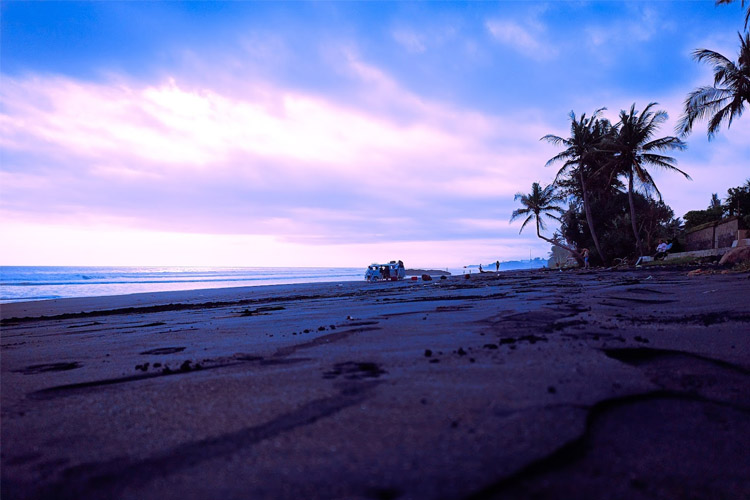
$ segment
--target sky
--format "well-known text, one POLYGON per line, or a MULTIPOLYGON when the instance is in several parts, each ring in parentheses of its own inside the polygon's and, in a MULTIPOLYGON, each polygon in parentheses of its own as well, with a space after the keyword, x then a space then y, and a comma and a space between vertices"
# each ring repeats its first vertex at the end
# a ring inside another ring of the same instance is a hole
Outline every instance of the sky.
MULTIPOLYGON (((713 81, 711 67, 692 60, 692 50, 708 47, 736 61, 744 15, 739 3, 717 7, 712 0, 669 2, 523 2, 26 2, 6 0, 0 3, 0 257, 1 265, 351 266, 401 259, 410 267, 451 267, 548 255, 549 248, 529 227, 519 235, 520 221, 509 224, 516 192, 529 192, 532 182, 551 183, 557 170, 544 165, 560 148, 538 140, 547 133, 568 137, 570 111, 580 115, 606 106, 605 116, 616 122, 620 110, 655 102, 671 117, 658 133, 672 136, 687 93, 713 81)), ((688 150, 673 154, 692 182, 675 173, 654 172, 655 182, 676 216, 708 206, 712 192, 721 196, 750 177, 750 112, 708 142, 703 121, 687 139, 688 150)))

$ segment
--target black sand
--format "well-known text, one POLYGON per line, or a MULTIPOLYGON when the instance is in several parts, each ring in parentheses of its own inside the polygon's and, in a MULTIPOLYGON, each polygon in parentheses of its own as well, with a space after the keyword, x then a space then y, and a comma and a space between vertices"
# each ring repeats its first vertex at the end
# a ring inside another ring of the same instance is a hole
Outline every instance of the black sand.
POLYGON ((686 271, 653 270, 614 272, 521 272, 436 280, 429 283, 352 283, 196 291, 2 305, 2 498, 275 498, 407 499, 412 498, 750 498, 750 280, 747 273, 688 277, 686 271))

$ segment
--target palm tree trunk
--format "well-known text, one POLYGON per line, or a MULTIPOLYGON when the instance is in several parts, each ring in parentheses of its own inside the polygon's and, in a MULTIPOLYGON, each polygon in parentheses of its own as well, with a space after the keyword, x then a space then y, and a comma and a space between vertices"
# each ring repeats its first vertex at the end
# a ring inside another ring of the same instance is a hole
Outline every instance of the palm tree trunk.
POLYGON ((547 238, 541 235, 540 230, 538 216, 536 219, 536 228, 537 236, 541 239, 553 245, 568 251, 575 257, 579 264, 583 264, 584 260, 582 255, 577 250, 562 244, 552 239, 547 238))
POLYGON ((582 171, 580 173, 580 178, 583 195, 584 207, 587 223, 588 226, 597 251, 601 259, 605 262, 607 262, 606 257, 602 251, 596 234, 593 222, 593 217, 591 211, 590 205, 588 199, 588 195, 582 171))
POLYGON ((642 244, 638 229, 637 228, 635 207, 633 195, 633 173, 632 168, 629 175, 628 190, 628 196, 631 220, 632 227, 636 240, 636 244, 639 254, 639 256, 643 256, 642 244))

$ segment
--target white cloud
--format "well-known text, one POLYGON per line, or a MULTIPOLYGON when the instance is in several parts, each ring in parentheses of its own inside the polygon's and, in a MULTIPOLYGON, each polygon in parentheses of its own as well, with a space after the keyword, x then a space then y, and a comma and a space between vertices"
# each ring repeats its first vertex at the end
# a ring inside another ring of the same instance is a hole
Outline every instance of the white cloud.
POLYGON ((675 28, 674 22, 664 16, 657 10, 646 5, 634 4, 628 6, 629 15, 625 16, 604 24, 589 25, 584 28, 589 49, 601 62, 610 64, 615 62, 621 58, 620 50, 631 50, 637 44, 644 45, 657 35, 672 32, 675 28))
POLYGON ((531 250, 534 256, 546 256, 549 246, 532 236, 502 238, 490 233, 486 238, 469 238, 461 240, 434 239, 421 241, 394 241, 385 237, 377 242, 359 243, 353 242, 313 245, 283 241, 271 235, 217 235, 147 231, 130 228, 115 228, 107 224, 92 223, 85 227, 74 224, 18 224, 0 217, 0 231, 6 235, 12 235, 0 249, 0 260, 5 265, 75 265, 212 266, 277 266, 364 267, 370 262, 395 258, 401 259, 410 267, 434 268, 459 267, 468 264, 487 263, 497 259, 526 258, 531 250))
POLYGON ((553 57, 557 54, 557 50, 553 47, 540 41, 540 35, 543 29, 543 25, 537 21, 533 23, 531 29, 526 28, 515 22, 506 20, 493 19, 486 21, 485 26, 494 39, 503 44, 509 46, 530 57, 541 60, 553 57))
POLYGON ((401 45, 408 51, 412 53, 423 53, 427 49, 424 38, 412 30, 402 29, 396 29, 392 34, 395 41, 401 45))
POLYGON ((1 205, 10 221, 38 224, 44 221, 66 224, 95 215, 138 230, 269 236, 282 243, 324 245, 354 240, 374 242, 382 235, 405 242, 417 235, 423 239, 469 237, 483 234, 479 228, 440 226, 441 217, 460 218, 472 204, 488 211, 506 203, 510 214, 513 192, 543 175, 544 151, 537 151, 538 138, 549 129, 537 119, 492 116, 419 97, 401 87, 392 77, 349 52, 345 67, 366 98, 357 105, 250 80, 247 92, 225 93, 213 88, 193 86, 176 78, 148 84, 117 78, 98 84, 60 77, 3 78, 0 146, 9 154, 2 168, 4 190, 1 205))

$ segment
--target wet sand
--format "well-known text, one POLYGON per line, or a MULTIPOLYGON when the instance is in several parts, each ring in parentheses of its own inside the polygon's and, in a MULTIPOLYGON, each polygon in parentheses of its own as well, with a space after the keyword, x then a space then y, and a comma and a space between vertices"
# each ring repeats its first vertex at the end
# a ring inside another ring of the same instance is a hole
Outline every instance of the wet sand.
POLYGON ((686 276, 688 271, 652 269, 614 272, 511 272, 425 282, 316 284, 176 292, 2 305, 2 498, 288 499, 593 498, 749 498, 750 492, 750 280, 747 274, 686 276))

